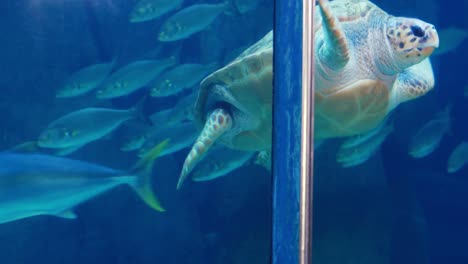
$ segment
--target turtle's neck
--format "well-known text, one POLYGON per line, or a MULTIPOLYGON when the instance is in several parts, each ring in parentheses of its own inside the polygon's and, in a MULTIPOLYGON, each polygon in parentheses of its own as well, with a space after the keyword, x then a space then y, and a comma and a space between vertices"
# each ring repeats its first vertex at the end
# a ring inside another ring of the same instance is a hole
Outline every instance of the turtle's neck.
POLYGON ((386 36, 387 28, 387 23, 392 17, 387 15, 387 16, 376 18, 374 22, 370 23, 374 25, 370 30, 369 44, 371 48, 372 56, 374 59, 375 64, 381 73, 388 76, 393 76, 405 70, 400 65, 394 55, 391 45, 388 40, 386 36))

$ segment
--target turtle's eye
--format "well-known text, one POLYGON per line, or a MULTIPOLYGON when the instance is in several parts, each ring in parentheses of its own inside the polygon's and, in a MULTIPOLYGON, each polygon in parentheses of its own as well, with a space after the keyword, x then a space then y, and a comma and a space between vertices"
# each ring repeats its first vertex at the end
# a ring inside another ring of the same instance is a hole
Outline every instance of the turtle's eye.
POLYGON ((419 37, 424 37, 425 35, 425 33, 422 28, 416 25, 412 25, 414 26, 411 26, 411 30, 414 36, 419 37))

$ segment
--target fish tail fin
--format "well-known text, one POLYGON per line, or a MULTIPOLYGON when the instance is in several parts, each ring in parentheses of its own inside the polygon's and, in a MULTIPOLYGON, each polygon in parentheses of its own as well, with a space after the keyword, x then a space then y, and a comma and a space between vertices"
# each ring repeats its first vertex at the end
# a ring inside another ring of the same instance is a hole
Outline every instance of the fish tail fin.
POLYGON ((146 124, 151 126, 154 125, 150 117, 145 115, 144 110, 145 103, 148 96, 146 95, 138 101, 130 110, 134 118, 141 121, 146 124))
POLYGON ((167 145, 170 140, 167 139, 157 145, 153 148, 137 162, 134 166, 132 170, 132 174, 137 175, 137 179, 136 183, 132 186, 140 197, 148 206, 157 211, 164 212, 165 210, 161 205, 159 200, 156 196, 152 190, 152 185, 151 176, 154 163, 156 159, 167 145))

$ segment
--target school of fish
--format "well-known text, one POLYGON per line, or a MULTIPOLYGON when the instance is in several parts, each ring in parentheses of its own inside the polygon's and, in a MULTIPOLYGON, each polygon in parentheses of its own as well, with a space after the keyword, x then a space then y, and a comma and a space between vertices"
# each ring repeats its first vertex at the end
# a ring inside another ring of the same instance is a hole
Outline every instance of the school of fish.
MULTIPOLYGON (((96 102, 131 96, 139 92, 145 94, 133 108, 121 109, 91 106, 57 116, 44 126, 37 138, 15 146, 0 154, 0 224, 38 215, 51 215, 69 219, 77 218, 72 208, 120 185, 129 185, 149 207, 159 211, 165 210, 152 191, 151 182, 154 160, 158 157, 174 154, 181 151, 188 152, 199 133, 193 122, 193 106, 201 80, 224 65, 227 61, 214 61, 205 64, 195 61, 187 61, 177 53, 173 55, 150 59, 136 59, 132 61, 120 61, 118 56, 110 61, 103 61, 77 68, 56 90, 56 100, 70 100, 85 96, 97 98, 96 102), (120 150, 124 152, 134 151, 138 160, 134 167, 128 171, 115 170, 101 165, 59 156, 67 156, 111 135, 116 130, 125 129, 127 139, 121 142, 120 150), (176 102, 172 107, 160 110, 149 116, 145 115, 143 109, 147 100, 176 98, 176 102)), ((199 3, 183 8, 184 0, 140 0, 128 14, 128 23, 147 23, 151 21, 160 21, 160 27, 155 33, 155 39, 160 43, 181 42, 209 29, 214 22, 224 16, 232 16, 253 12, 259 6, 260 0, 236 0, 214 4, 199 3)), ((271 171, 271 153, 234 150, 215 145, 202 162, 197 165, 189 175, 194 182, 203 182, 227 175, 235 170, 247 165, 260 165, 271 171)), ((393 122, 387 118, 379 126, 365 134, 343 139, 336 153, 336 162, 345 168, 363 164, 379 151, 380 147, 394 130, 393 122)), ((436 150, 445 136, 451 133, 451 107, 447 106, 415 132, 408 149, 408 154, 414 158, 424 158, 436 150)), ((441 35, 442 49, 438 55, 442 55, 456 49, 467 36, 465 31, 455 28, 447 28, 441 35)), ((468 142, 460 142, 448 159, 447 171, 452 174, 462 169, 468 162, 468 142)), ((249 45, 231 51, 226 57, 234 58, 249 45)), ((318 142, 315 151, 320 151, 322 142, 318 142)), ((463 94, 468 95, 468 85, 463 94)))

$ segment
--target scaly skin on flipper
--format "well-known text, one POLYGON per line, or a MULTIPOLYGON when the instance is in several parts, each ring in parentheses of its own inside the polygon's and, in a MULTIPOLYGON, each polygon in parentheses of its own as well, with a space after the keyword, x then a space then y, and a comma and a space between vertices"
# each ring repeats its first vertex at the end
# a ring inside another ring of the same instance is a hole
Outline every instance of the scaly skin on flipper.
POLYGON ((400 103, 413 99, 417 98, 427 93, 433 88, 435 83, 434 76, 430 60, 426 59, 420 63, 415 65, 408 68, 399 75, 394 85, 394 91, 390 100, 390 105, 396 107, 400 103))
POLYGON ((344 67, 349 60, 349 50, 347 41, 344 32, 341 28, 340 24, 335 16, 333 16, 332 12, 329 6, 325 4, 326 0, 319 0, 318 2, 320 7, 319 8, 321 14, 323 18, 322 24, 325 38, 325 40, 319 48, 318 56, 320 57, 320 61, 324 64, 324 66, 333 70, 339 70, 344 67))
POLYGON ((183 167, 177 186, 179 190, 183 183, 189 174, 195 166, 203 157, 211 147, 213 144, 221 135, 232 127, 232 118, 226 110, 222 109, 215 109, 209 117, 200 135, 197 139, 185 161, 183 167))

